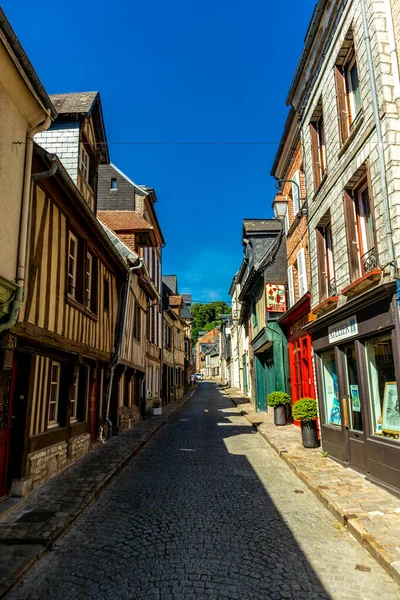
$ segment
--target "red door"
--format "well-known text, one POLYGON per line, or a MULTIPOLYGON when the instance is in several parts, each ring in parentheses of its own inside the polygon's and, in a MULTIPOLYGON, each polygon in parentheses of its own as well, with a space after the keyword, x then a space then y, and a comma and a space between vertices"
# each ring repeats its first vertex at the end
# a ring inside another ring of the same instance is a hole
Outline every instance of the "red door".
POLYGON ((91 381, 89 408, 90 441, 93 442, 97 439, 98 433, 98 428, 97 409, 98 405, 97 398, 97 392, 98 388, 97 383, 97 378, 93 381, 91 381))
POLYGON ((13 392, 15 385, 15 369, 5 368, 0 377, 0 498, 8 493, 8 475, 10 459, 11 427, 12 404, 13 392))
MULTIPOLYGON (((306 397, 315 398, 314 374, 311 350, 312 346, 310 337, 307 333, 306 337, 300 337, 294 341, 289 342, 289 357, 291 384, 292 404, 301 398, 306 397)), ((300 425, 296 421, 295 424, 300 425)))

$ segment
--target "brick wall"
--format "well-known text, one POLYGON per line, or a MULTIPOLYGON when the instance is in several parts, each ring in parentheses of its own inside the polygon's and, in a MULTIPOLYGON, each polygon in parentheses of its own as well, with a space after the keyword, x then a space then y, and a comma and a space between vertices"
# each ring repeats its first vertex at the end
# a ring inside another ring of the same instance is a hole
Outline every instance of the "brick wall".
POLYGON ((57 122, 53 124, 49 130, 37 134, 34 139, 41 146, 48 152, 57 154, 64 167, 75 184, 77 184, 78 170, 79 142, 79 125, 75 122, 57 122))

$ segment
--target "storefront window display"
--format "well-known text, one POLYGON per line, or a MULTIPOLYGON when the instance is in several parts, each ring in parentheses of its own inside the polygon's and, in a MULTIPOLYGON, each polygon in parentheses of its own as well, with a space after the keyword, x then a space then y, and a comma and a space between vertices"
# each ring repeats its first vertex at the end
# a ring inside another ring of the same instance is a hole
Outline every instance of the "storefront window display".
POLYGON ((351 429, 354 431, 363 432, 363 427, 360 396, 359 389, 358 371, 357 366, 355 347, 354 343, 344 348, 344 351, 346 363, 347 379, 348 393, 351 422, 351 429))
POLYGON ((323 385, 325 409, 325 417, 326 423, 341 426, 341 418, 338 383, 337 371, 335 353, 333 349, 323 353, 321 356, 323 376, 323 385))
POLYGON ((370 340, 365 344, 367 361, 369 390, 371 405, 373 433, 381 436, 399 440, 400 430, 400 411, 395 374, 391 336, 388 335, 370 340))

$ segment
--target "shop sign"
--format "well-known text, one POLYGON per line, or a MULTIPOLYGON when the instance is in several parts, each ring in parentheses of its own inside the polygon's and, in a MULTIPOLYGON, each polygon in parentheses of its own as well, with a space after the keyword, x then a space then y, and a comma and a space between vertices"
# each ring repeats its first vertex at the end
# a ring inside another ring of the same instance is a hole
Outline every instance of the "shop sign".
POLYGON ((266 310, 270 312, 286 312, 286 291, 284 285, 276 284, 272 284, 266 283, 266 310))
POLYGON ((334 343, 348 338, 358 334, 358 328, 356 316, 352 316, 347 319, 329 327, 328 332, 329 343, 334 343))

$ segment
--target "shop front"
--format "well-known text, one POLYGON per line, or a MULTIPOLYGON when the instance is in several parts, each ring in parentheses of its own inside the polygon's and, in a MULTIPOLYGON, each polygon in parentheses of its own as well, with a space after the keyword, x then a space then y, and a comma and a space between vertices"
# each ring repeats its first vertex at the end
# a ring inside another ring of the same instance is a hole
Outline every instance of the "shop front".
MULTIPOLYGON (((290 375, 290 392, 293 404, 301 398, 308 397, 315 398, 314 372, 312 350, 312 340, 310 334, 302 330, 308 323, 308 318, 310 310, 310 297, 308 293, 292 307, 279 319, 279 323, 285 331, 288 341, 288 351, 290 375)), ((300 425, 296 421, 295 425, 300 425)))
POLYGON ((399 347, 399 323, 397 301, 394 284, 387 284, 374 289, 351 301, 342 307, 306 326, 307 333, 311 334, 315 358, 322 441, 324 450, 333 458, 396 490, 400 490, 400 413, 398 389, 400 380, 399 347))

